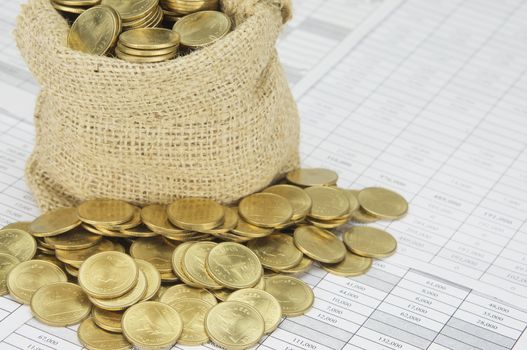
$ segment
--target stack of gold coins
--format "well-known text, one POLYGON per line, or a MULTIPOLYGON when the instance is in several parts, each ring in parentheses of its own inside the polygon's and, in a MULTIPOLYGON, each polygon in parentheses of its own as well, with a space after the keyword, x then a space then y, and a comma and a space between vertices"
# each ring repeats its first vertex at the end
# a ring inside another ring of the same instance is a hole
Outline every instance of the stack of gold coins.
POLYGON ((112 7, 118 13, 121 18, 122 22, 123 31, 140 28, 157 27, 162 22, 163 14, 161 7, 159 5, 159 0, 137 0, 133 1, 111 0, 102 0, 100 4, 112 7))
POLYGON ((63 13, 70 15, 78 15, 82 13, 88 9, 99 4, 100 4, 101 0, 50 0, 52 6, 57 10, 63 13))
POLYGON ((179 37, 178 33, 167 29, 159 28, 138 28, 122 33, 119 38, 115 53, 117 57, 130 62, 143 63, 152 63, 165 61, 176 57, 179 44, 179 37))
MULTIPOLYGON (((365 222, 398 219, 406 214, 409 204, 397 193, 384 188, 370 187, 359 191, 337 188, 337 173, 324 169, 297 169, 287 174, 285 183, 275 184, 240 200, 236 206, 227 206, 205 198, 181 198, 168 205, 153 204, 141 208, 121 200, 103 199, 86 200, 75 208, 58 208, 41 215, 33 221, 13 223, 0 230, 0 295, 8 293, 17 301, 30 305, 35 319, 52 326, 67 326, 79 323, 78 338, 87 349, 106 349, 102 344, 111 344, 112 349, 151 349, 168 348, 175 344, 198 345, 211 341, 223 348, 240 349, 254 346, 263 335, 273 331, 284 316, 292 317, 304 314, 313 306, 314 296, 310 286, 295 276, 302 275, 316 265, 332 274, 349 277, 365 274, 375 258, 384 258, 394 253, 397 246, 395 238, 384 230, 361 225, 365 222), (232 337, 233 327, 235 332, 243 337, 232 337)), ((173 37, 148 36, 153 29, 141 29, 124 33, 123 44, 176 42, 173 37)))
POLYGON ((200 11, 211 10, 218 10, 218 0, 160 0, 160 5, 163 9, 166 19, 174 22, 181 17, 186 15, 200 11))

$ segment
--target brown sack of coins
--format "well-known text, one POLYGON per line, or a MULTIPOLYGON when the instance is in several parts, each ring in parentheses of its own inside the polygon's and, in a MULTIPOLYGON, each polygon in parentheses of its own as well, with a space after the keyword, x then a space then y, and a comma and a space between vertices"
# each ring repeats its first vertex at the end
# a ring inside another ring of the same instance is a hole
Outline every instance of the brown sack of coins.
POLYGON ((175 198, 203 197, 222 202, 233 202, 265 187, 298 164, 299 124, 298 113, 275 48, 277 38, 291 15, 291 1, 201 0, 28 0, 19 15, 15 32, 18 46, 29 68, 41 86, 46 87, 38 97, 36 107, 36 144, 27 166, 27 183, 39 205, 44 210, 73 206, 88 198, 120 199, 138 204, 170 204, 175 198))
POLYGON ((31 222, 12 223, 0 231, 0 294, 10 294, 14 300, 30 305, 34 317, 41 322, 56 327, 79 324, 78 339, 89 350, 139 349, 161 349, 175 345, 200 345, 210 341, 225 349, 244 349, 254 346, 266 334, 277 328, 282 318, 299 316, 309 312, 316 299, 311 287, 299 278, 313 268, 320 268, 331 274, 352 278, 367 272, 375 260, 396 253, 397 242, 391 234, 381 229, 362 225, 355 215, 361 210, 371 221, 396 219, 405 215, 409 205, 402 196, 385 188, 373 187, 357 190, 340 189, 337 184, 338 174, 325 169, 297 169, 287 174, 285 183, 273 185, 240 200, 237 208, 226 206, 207 198, 180 198, 167 206, 156 204, 140 208, 124 201, 112 199, 89 199, 74 207, 66 207, 48 211, 31 222))

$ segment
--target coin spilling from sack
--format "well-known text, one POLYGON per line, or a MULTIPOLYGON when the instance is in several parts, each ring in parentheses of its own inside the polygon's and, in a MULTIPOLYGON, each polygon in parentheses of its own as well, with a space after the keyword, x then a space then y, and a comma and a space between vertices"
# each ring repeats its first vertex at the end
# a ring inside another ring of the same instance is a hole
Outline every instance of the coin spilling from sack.
MULTIPOLYGON (((349 277, 366 273, 375 258, 387 257, 396 251, 397 243, 393 236, 380 228, 364 226, 362 218, 367 217, 368 221, 399 219, 408 212, 408 204, 402 196, 385 188, 375 187, 353 190, 338 188, 336 172, 325 169, 297 169, 287 174, 285 180, 241 199, 236 206, 227 206, 206 198, 181 198, 166 206, 155 204, 140 208, 124 201, 111 199, 89 199, 74 208, 60 208, 47 212, 31 222, 13 223, 0 230, 0 294, 9 294, 20 303, 30 304, 35 319, 52 326, 67 326, 79 323, 78 338, 87 349, 128 349, 134 347, 144 349, 169 348, 175 344, 198 345, 211 341, 221 347, 229 349, 244 349, 254 346, 266 334, 275 330, 282 318, 302 315, 308 313, 314 302, 313 290, 299 277, 313 268, 320 268, 332 274, 349 277), (232 337, 232 331, 243 336, 232 337)), ((154 41, 160 46, 142 46, 145 38, 130 31, 121 44, 137 50, 168 49, 175 41, 173 35, 165 32, 163 40, 154 41)))
POLYGON ((50 0, 53 7, 65 15, 67 19, 75 17, 70 29, 67 40, 68 47, 81 52, 97 55, 110 55, 134 63, 154 63, 161 62, 175 58, 180 52, 180 47, 186 52, 207 46, 222 38, 231 30, 232 24, 231 19, 223 13, 218 11, 218 0, 139 0, 135 1, 109 0, 50 0))

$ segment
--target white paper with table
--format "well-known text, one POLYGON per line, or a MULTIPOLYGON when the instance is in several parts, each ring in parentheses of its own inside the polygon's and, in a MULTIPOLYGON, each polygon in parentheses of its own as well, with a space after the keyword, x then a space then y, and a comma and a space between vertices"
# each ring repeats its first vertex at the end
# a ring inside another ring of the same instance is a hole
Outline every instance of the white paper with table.
MULTIPOLYGON (((401 221, 377 223, 396 236, 400 247, 393 257, 375 263, 368 275, 350 279, 329 275, 315 268, 303 278, 315 288, 316 306, 305 316, 284 320, 277 331, 261 341, 260 349, 297 349, 314 350, 337 349, 441 349, 527 349, 527 124, 527 2, 515 0, 384 1, 302 0, 295 2, 297 18, 286 31, 278 47, 302 116, 302 158, 305 166, 324 166, 339 171, 341 187, 387 186, 400 192, 410 201, 410 213, 401 221)), ((0 56, 0 223, 33 218, 38 213, 23 182, 23 166, 33 144, 31 114, 37 89, 17 57, 11 40, 1 33, 0 56)), ((32 319, 28 308, 6 298, 0 298, 0 349, 81 349, 74 328, 50 328, 32 319)), ((6 0, 0 0, 0 10, 10 16, 1 29, 9 27, 18 7, 6 0)))

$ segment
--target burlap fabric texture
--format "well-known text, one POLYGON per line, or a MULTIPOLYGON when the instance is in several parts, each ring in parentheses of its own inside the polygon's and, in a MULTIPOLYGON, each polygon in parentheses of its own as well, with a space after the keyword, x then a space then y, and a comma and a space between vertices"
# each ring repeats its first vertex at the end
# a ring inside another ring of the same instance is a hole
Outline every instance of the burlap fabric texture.
POLYGON ((296 106, 277 56, 275 44, 283 25, 290 17, 290 1, 254 0, 223 0, 221 9, 233 19, 235 29, 224 38, 210 46, 170 61, 153 64, 133 64, 116 58, 88 55, 69 49, 66 45, 68 25, 46 0, 31 0, 21 8, 15 32, 17 43, 21 53, 42 89, 35 109, 36 145, 26 167, 27 181, 40 207, 45 210, 75 204, 84 199, 96 197, 122 199, 141 205, 152 203, 168 203, 179 197, 206 197, 228 203, 259 190, 298 164, 299 120, 296 106))

